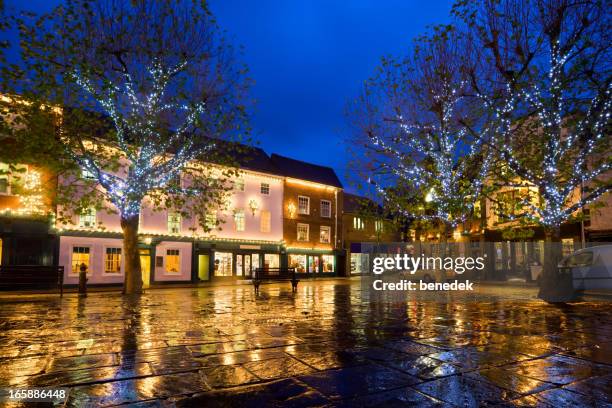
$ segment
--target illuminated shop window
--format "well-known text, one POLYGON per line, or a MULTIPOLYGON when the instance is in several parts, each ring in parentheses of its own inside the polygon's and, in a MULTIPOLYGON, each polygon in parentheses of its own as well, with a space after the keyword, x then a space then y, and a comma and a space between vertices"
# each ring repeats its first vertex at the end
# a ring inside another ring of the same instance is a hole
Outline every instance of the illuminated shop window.
POLYGON ((88 274, 90 270, 90 247, 84 247, 74 246, 72 252, 72 257, 71 264, 73 273, 78 274, 80 270, 81 265, 84 264, 87 268, 88 274))
POLYGON ((110 274, 121 274, 121 248, 106 248, 104 266, 105 264, 105 273, 110 274))
POLYGON ((335 259, 334 255, 322 255, 323 271, 324 272, 334 272, 335 263, 335 259))
POLYGON ((180 251, 177 249, 168 249, 166 252, 166 273, 180 273, 180 251))
POLYGON ((215 252, 214 257, 215 261, 214 262, 214 276, 232 276, 233 266, 233 254, 230 252, 215 252))
POLYGON ((280 258, 278 254, 265 254, 264 257, 264 268, 278 268, 280 265, 280 258))
POLYGON ((289 267, 291 268, 295 268, 296 272, 301 273, 305 273, 306 271, 306 265, 307 257, 306 255, 296 254, 290 254, 289 257, 289 267))

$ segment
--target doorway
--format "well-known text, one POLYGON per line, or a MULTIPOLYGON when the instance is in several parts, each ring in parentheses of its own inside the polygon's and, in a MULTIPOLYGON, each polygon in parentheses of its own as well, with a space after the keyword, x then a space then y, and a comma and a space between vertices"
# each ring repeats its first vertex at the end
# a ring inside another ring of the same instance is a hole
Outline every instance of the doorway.
POLYGON ((208 254, 199 254, 198 257, 198 279, 201 281, 207 281, 210 279, 209 272, 209 260, 210 258, 208 254))
POLYGON ((140 249, 139 252, 140 256, 141 274, 142 274, 143 288, 147 288, 150 286, 150 282, 151 258, 149 249, 140 249))

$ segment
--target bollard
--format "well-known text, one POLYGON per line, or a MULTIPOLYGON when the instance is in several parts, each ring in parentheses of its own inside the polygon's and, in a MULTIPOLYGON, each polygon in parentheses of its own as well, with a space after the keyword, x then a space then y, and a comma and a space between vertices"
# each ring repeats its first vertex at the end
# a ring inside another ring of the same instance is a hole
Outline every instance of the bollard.
POLYGON ((86 274, 87 272, 87 265, 83 263, 80 265, 79 278, 78 293, 81 295, 86 296, 87 292, 87 289, 86 284, 88 279, 86 274))

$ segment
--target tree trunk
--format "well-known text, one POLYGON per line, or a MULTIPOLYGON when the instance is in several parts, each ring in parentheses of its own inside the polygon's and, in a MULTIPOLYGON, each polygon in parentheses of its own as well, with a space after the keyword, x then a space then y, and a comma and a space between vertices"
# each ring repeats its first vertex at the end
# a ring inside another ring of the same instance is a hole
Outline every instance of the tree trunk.
POLYGON ((570 301, 574 299, 574 293, 571 276, 567 277, 560 274, 558 265, 562 258, 562 254, 560 232, 560 226, 556 226, 545 230, 544 261, 543 268, 539 284, 539 290, 538 297, 550 303, 561 303, 570 301))
POLYGON ((123 252, 125 273, 124 278, 124 294, 138 294, 142 292, 142 278, 138 244, 138 229, 139 217, 138 214, 127 217, 121 216, 121 225, 123 233, 123 252))

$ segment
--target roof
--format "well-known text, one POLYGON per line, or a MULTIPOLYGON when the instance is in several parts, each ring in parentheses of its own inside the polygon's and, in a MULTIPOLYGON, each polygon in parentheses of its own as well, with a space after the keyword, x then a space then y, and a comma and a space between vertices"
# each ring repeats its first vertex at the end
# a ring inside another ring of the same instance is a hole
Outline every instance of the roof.
POLYGON ((249 170, 274 175, 280 175, 278 170, 274 165, 269 157, 264 150, 258 147, 251 146, 240 143, 215 140, 215 148, 211 154, 207 154, 205 160, 224 163, 231 162, 238 167, 245 170, 249 170), (223 156, 228 156, 224 160, 223 156))
POLYGON ((366 197, 356 195, 344 192, 343 201, 343 207, 345 213, 356 213, 361 212, 366 209, 373 210, 371 209, 376 209, 377 212, 380 206, 372 200, 366 197))
POLYGON ((293 159, 278 155, 279 154, 271 154, 271 161, 276 168, 280 175, 297 179, 305 180, 326 185, 333 186, 339 188, 343 188, 343 187, 334 170, 330 167, 322 166, 293 159))

